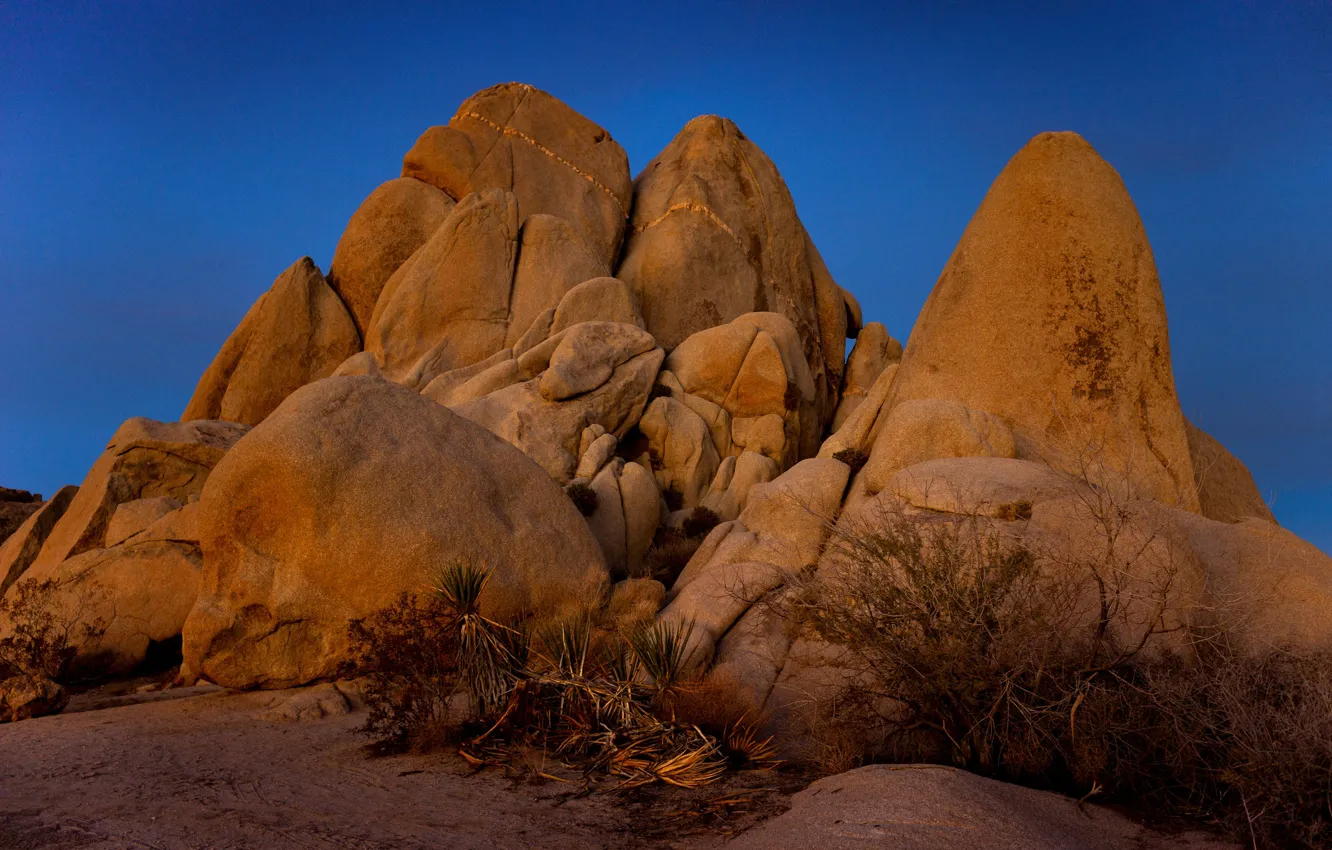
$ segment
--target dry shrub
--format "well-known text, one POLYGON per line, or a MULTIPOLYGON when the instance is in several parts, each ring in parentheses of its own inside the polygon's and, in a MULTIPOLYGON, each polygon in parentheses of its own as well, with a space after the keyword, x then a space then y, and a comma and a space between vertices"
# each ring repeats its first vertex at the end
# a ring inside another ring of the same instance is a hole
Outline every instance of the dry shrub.
POLYGON ((0 622, 8 624, 5 636, 0 639, 0 682, 15 676, 58 681, 64 678, 80 645, 98 639, 106 632, 107 623, 101 618, 88 618, 85 614, 101 591, 95 583, 85 580, 71 586, 69 581, 24 579, 18 582, 0 600, 0 622))
POLYGON ((696 727, 719 741, 722 754, 731 768, 737 769, 773 767, 780 763, 772 739, 761 732, 760 713, 750 698, 729 682, 707 680, 691 683, 675 690, 664 707, 674 721, 696 727))
POLYGON ((596 492, 587 484, 580 482, 575 482, 565 486, 565 493, 583 516, 587 517, 595 513, 598 505, 598 498, 596 492))
MULTIPOLYGON (((673 512, 682 509, 683 505, 683 494, 675 483, 673 483, 662 492, 661 495, 666 504, 669 511, 673 512)), ((663 468, 662 462, 659 456, 654 452, 652 456, 653 469, 659 469, 663 468)))
POLYGON ((640 566, 635 572, 634 577, 656 579, 667 587, 671 587, 701 544, 701 539, 688 537, 681 532, 674 529, 664 528, 658 532, 653 544, 645 555, 640 566))
POLYGON ((1208 611, 1181 626, 1172 607, 1173 566, 1160 560, 1163 549, 1134 543, 1129 559, 1114 544, 1125 539, 1126 509, 1110 497, 1095 507, 1108 544, 1103 558, 1049 560, 980 516, 947 522, 886 511, 869 527, 840 527, 833 533, 832 556, 818 573, 802 575, 784 610, 822 638, 848 650, 851 661, 837 716, 828 723, 829 759, 843 768, 863 759, 952 763, 977 773, 1083 796, 1092 794, 1228 828, 1256 845, 1332 847, 1332 654, 1277 652, 1255 659, 1231 649, 1208 611))
POLYGON ((351 637, 358 649, 358 670, 368 675, 364 691, 369 716, 361 730, 383 743, 426 750, 448 739, 452 727, 451 704, 461 687, 457 658, 457 618, 453 610, 435 594, 419 600, 415 595, 403 593, 392 605, 350 625, 351 637))
POLYGON ((691 788, 717 780, 731 764, 770 765, 771 742, 758 735, 758 719, 730 722, 715 733, 675 718, 672 708, 679 696, 697 686, 685 674, 685 651, 692 627, 643 621, 628 636, 597 626, 588 613, 528 628, 498 623, 481 615, 477 604, 490 572, 466 561, 442 572, 430 597, 422 602, 406 595, 390 607, 351 626, 371 681, 365 692, 371 715, 363 730, 389 744, 428 747, 459 740, 459 752, 474 766, 498 765, 508 770, 535 770, 543 777, 548 756, 588 774, 599 772, 620 777, 620 788, 659 782, 691 788), (461 702, 469 709, 465 720, 449 709, 461 702))
POLYGON ((869 459, 868 454, 861 449, 853 448, 844 448, 833 453, 833 459, 840 461, 850 467, 850 472, 852 476, 865 466, 869 459))
POLYGON ((783 396, 784 407, 788 411, 793 411, 798 408, 802 399, 802 395, 800 390, 794 383, 788 383, 783 396))
POLYGON ((695 538, 703 538, 720 523, 720 517, 708 507, 696 506, 682 524, 682 530, 686 537, 695 538))

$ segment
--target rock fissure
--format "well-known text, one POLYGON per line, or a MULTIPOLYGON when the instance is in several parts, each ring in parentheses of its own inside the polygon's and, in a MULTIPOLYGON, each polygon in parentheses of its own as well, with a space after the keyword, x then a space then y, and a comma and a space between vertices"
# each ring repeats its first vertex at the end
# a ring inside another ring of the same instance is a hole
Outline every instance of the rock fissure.
POLYGON ((454 117, 472 119, 489 127, 502 135, 520 139, 547 156, 558 162, 602 191, 611 199, 624 218, 628 219, 628 213, 623 203, 613 191, 593 175, 587 172, 527 134, 513 127, 498 124, 480 113, 471 110, 458 112, 454 117))

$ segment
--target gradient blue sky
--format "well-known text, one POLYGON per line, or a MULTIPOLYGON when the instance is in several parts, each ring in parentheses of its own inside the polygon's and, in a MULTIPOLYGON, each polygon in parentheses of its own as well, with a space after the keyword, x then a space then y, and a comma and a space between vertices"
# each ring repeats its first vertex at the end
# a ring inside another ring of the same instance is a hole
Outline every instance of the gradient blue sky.
POLYGON ((697 113, 729 115, 776 161, 834 275, 902 339, 992 179, 1026 139, 1043 130, 1077 129, 1121 172, 1142 214, 1165 286, 1177 385, 1186 413, 1247 462, 1283 524, 1332 551, 1332 4, 1324 2, 818 5, 706 3, 395 4, 124 2, 0 2, 0 484, 43 491, 80 480, 114 428, 128 416, 176 419, 200 374, 248 306, 295 259, 307 253, 325 270, 346 219, 376 185, 399 174, 401 156, 425 127, 446 121, 466 95, 496 82, 520 80, 550 91, 610 130, 639 170, 697 113))

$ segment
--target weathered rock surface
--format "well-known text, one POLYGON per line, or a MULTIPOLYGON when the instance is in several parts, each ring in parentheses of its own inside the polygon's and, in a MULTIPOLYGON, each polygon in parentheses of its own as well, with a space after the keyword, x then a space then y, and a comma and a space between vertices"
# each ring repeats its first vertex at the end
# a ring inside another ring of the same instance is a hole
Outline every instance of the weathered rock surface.
POLYGON ((349 655, 348 622, 390 604, 401 591, 419 591, 440 567, 460 558, 477 558, 494 568, 483 596, 483 609, 501 619, 530 611, 553 614, 597 601, 610 583, 603 557, 584 520, 550 477, 521 453, 447 409, 400 386, 370 377, 335 377, 301 389, 242 441, 215 471, 200 501, 199 529, 205 562, 201 593, 183 631, 185 664, 206 678, 229 687, 285 687, 332 676, 349 655))
POLYGON ((675 398, 696 412, 708 426, 719 455, 739 455, 747 449, 769 456, 784 468, 816 452, 824 424, 817 407, 816 387, 804 358, 795 326, 777 313, 754 313, 741 316, 727 324, 702 331, 685 340, 668 356, 661 382, 675 398))
POLYGON ((608 267, 572 225, 552 215, 540 214, 521 220, 515 195, 496 189, 465 197, 429 240, 385 284, 366 336, 366 357, 374 362, 354 369, 347 363, 339 372, 382 374, 415 389, 423 389, 436 377, 481 363, 507 348, 520 355, 547 338, 556 307, 578 284, 608 275, 608 267))
POLYGON ((636 300, 627 285, 613 277, 598 277, 586 280, 566 292, 561 299, 553 316, 549 332, 553 334, 579 323, 589 321, 608 321, 629 324, 642 328, 644 324, 636 300))
POLYGON ((202 559, 197 545, 157 540, 90 550, 53 565, 36 565, 24 575, 22 581, 53 581, 58 585, 52 604, 59 620, 72 624, 72 643, 78 649, 70 672, 77 676, 129 673, 147 658, 151 645, 177 639, 197 596, 202 559), (81 634, 82 625, 104 625, 104 633, 90 638, 81 634))
POLYGON ((618 256, 631 198, 631 185, 627 155, 606 131, 550 95, 526 84, 510 83, 487 88, 464 101, 448 125, 428 128, 404 157, 403 176, 417 178, 438 187, 459 201, 470 193, 499 188, 514 193, 522 218, 545 212, 570 222, 593 247, 602 263, 610 266, 618 256))
POLYGON ((511 288, 518 248, 520 218, 515 197, 496 188, 465 197, 421 248, 393 274, 381 292, 366 335, 365 348, 385 375, 414 386, 427 370, 436 374, 476 363, 504 347, 511 288))
POLYGON ((107 527, 117 507, 125 502, 166 495, 182 502, 200 493, 210 473, 226 452, 250 429, 237 423, 202 420, 178 423, 164 423, 144 418, 134 418, 122 423, 51 531, 32 566, 53 566, 77 554, 105 547, 107 527))
POLYGON ((881 425, 865 468, 867 489, 872 493, 880 491, 898 470, 935 458, 972 457, 1014 458, 1017 452, 1015 439, 1007 424, 997 416, 940 398, 900 401, 892 407, 881 425))
POLYGON ((0 723, 13 722, 59 713, 68 702, 68 692, 60 685, 48 677, 20 674, 0 681, 0 723))
POLYGON ((184 506, 180 501, 167 495, 130 501, 121 504, 117 507, 108 524, 104 542, 107 548, 115 546, 142 532, 165 516, 184 506))
POLYGON ((359 334, 364 336, 380 293, 392 274, 419 248, 425 243, 453 209, 456 201, 434 186, 408 176, 385 182, 371 193, 352 216, 337 245, 329 268, 328 283, 347 307, 359 334))
POLYGON ((252 425, 262 421, 286 396, 303 385, 330 375, 341 363, 361 349, 360 335, 350 313, 309 257, 303 257, 286 270, 254 304, 199 381, 195 393, 182 415, 182 421, 218 419, 252 425))
POLYGON ((951 850, 963 846, 977 850, 1046 850, 1050 848, 1100 848, 1104 850, 1147 850, 1151 848, 1192 848, 1196 850, 1230 850, 1238 846, 1198 833, 1159 835, 1116 812, 1054 794, 990 780, 954 768, 937 765, 872 765, 822 779, 795 795, 790 811, 748 830, 728 845, 736 850, 850 850, 871 847, 890 847, 905 850, 951 850))
POLYGON ((1217 612, 1221 625, 1229 627, 1236 641, 1254 654, 1286 647, 1321 649, 1332 649, 1332 557, 1315 546, 1271 522, 1250 517, 1233 523, 1176 513, 1175 518, 1182 527, 1207 574, 1208 605, 1217 612))
POLYGON ((1029 142, 999 175, 966 230, 917 320, 893 386, 889 409, 910 400, 942 399, 1002 417, 1026 443, 1019 457, 1044 456, 1071 468, 1091 446, 1109 474, 1127 475, 1152 499, 1198 509, 1184 422, 1175 391, 1162 290, 1144 228, 1119 175, 1075 133, 1043 133, 1029 142))
POLYGON ((0 597, 15 582, 20 578, 36 558, 55 525, 64 514, 78 490, 77 486, 67 485, 59 490, 49 501, 40 504, 39 509, 30 515, 19 528, 0 545, 0 597))
POLYGON ((869 392, 884 369, 900 362, 903 351, 902 344, 890 336, 883 324, 871 321, 861 329, 846 364, 839 404, 830 427, 834 433, 844 424, 847 419, 865 400, 869 392))
POLYGON ((746 313, 769 311, 778 312, 795 326, 815 388, 814 405, 822 424, 832 417, 840 387, 849 314, 860 310, 832 279, 797 216, 792 198, 771 160, 728 119, 704 115, 689 122, 674 139, 635 179, 630 233, 616 276, 630 285, 639 298, 647 328, 668 351, 692 335, 729 322, 746 313))
MULTIPOLYGON (((453 410, 522 450, 561 484, 570 481, 578 465, 581 438, 585 428, 596 424, 620 439, 638 422, 665 353, 656 347, 621 362, 598 387, 571 397, 552 399, 565 384, 554 379, 546 383, 547 368, 563 337, 556 337, 531 350, 518 360, 515 375, 521 382, 499 388, 479 398, 457 403, 453 410), (524 374, 546 373, 523 381, 524 374)), ((592 323, 584 323, 565 333, 571 332, 592 323)), ((576 359, 576 352, 570 351, 571 358, 576 359)))
POLYGON ((41 507, 43 503, 40 494, 35 494, 22 490, 0 487, 0 544, 4 543, 27 519, 41 507))
POLYGON ((1276 521, 1267 503, 1261 495, 1248 468, 1215 439, 1186 420, 1186 430, 1201 513, 1207 518, 1224 522, 1239 522, 1247 518, 1255 518, 1272 522, 1276 521))
POLYGON ((849 468, 838 460, 812 459, 803 461, 770 483, 755 485, 750 492, 747 505, 737 520, 717 526, 706 538, 669 591, 668 605, 659 615, 662 619, 694 623, 690 652, 691 663, 704 668, 712 659, 716 646, 734 623, 766 595, 780 587, 788 578, 818 560, 827 532, 826 527, 835 515, 847 483, 849 468))

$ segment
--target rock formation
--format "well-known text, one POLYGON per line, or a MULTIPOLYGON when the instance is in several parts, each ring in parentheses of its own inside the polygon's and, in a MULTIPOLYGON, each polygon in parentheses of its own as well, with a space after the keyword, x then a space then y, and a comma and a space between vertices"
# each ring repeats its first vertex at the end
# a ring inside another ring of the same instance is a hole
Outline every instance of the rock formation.
MULTIPOLYGON (((1198 506, 1185 426, 1175 391, 1162 293, 1147 236, 1119 174, 1075 133, 1044 133, 1031 140, 1000 173, 960 240, 913 329, 889 399, 889 423, 898 405, 917 400, 943 400, 1002 418, 1016 434, 1020 457, 1041 457, 1073 472, 1091 454, 1108 475, 1127 475, 1150 497, 1196 511, 1198 506)), ((926 443, 888 466, 924 458, 931 451, 926 443)))
POLYGON ((346 306, 308 257, 304 257, 280 275, 269 290, 255 303, 204 374, 181 419, 185 421, 219 419, 253 426, 270 413, 286 396, 303 385, 331 374, 343 361, 360 350, 360 336, 346 306))
POLYGON ((630 284, 640 299, 647 328, 670 351, 691 335, 729 322, 746 313, 774 312, 786 317, 798 332, 802 350, 816 387, 814 401, 820 417, 832 416, 840 388, 846 336, 854 336, 859 326, 859 305, 835 283, 796 214, 794 203, 773 162, 729 120, 714 115, 694 118, 634 181, 631 231, 616 275, 630 284))
POLYGON ((598 544, 557 484, 521 452, 440 405, 393 383, 375 377, 337 377, 318 382, 295 393, 217 465, 200 500, 198 523, 203 564, 200 594, 184 628, 184 658, 189 670, 229 687, 284 687, 333 676, 349 658, 348 622, 392 603, 401 592, 421 593, 438 572, 458 559, 471 558, 493 569, 482 600, 485 612, 502 620, 531 610, 553 614, 601 599, 610 581, 598 544))
MULTIPOLYGON (((126 421, 83 481, 35 509, 0 548, 0 594, 27 580, 57 582, 67 616, 105 622, 106 632, 78 647, 78 662, 101 672, 129 672, 160 648, 183 641, 183 675, 241 688, 280 688, 336 677, 352 659, 348 625, 410 592, 421 592, 444 565, 471 559, 491 568, 483 608, 494 617, 539 620, 605 604, 607 622, 693 622, 689 663, 783 724, 835 687, 845 657, 778 615, 797 575, 836 580, 836 535, 894 511, 925 525, 975 522, 1033 550, 1049 573, 1091 557, 1146 561, 1137 582, 1171 575, 1166 617, 1177 624, 1200 609, 1233 617, 1237 647, 1332 646, 1332 559, 1277 526, 1243 464, 1182 416, 1174 388, 1162 294, 1144 229, 1119 176, 1076 134, 1036 136, 1001 172, 955 249, 904 348, 830 277, 774 164, 732 122, 711 115, 692 120, 631 184, 625 152, 597 125, 530 85, 506 84, 470 97, 447 124, 426 129, 404 158, 401 175, 378 186, 351 216, 325 278, 307 257, 284 272, 246 314, 203 375, 180 423, 126 421), (675 536, 697 510, 714 527, 670 587, 640 576, 654 546, 675 536), (1097 550, 1101 530, 1087 505, 1114 502, 1118 539, 1097 550)), ((56 706, 64 695, 41 683, 9 695, 26 706, 56 706)))
POLYGON ((42 506, 43 502, 40 494, 34 494, 27 491, 0 487, 0 544, 4 543, 26 520, 42 506))
POLYGON ((522 218, 544 213, 556 216, 571 224, 592 247, 601 264, 612 265, 618 255, 628 213, 631 188, 628 160, 622 148, 604 130, 552 96, 526 84, 511 83, 491 87, 465 100, 447 126, 429 127, 404 158, 402 174, 436 186, 455 199, 497 188, 513 193, 522 218))

